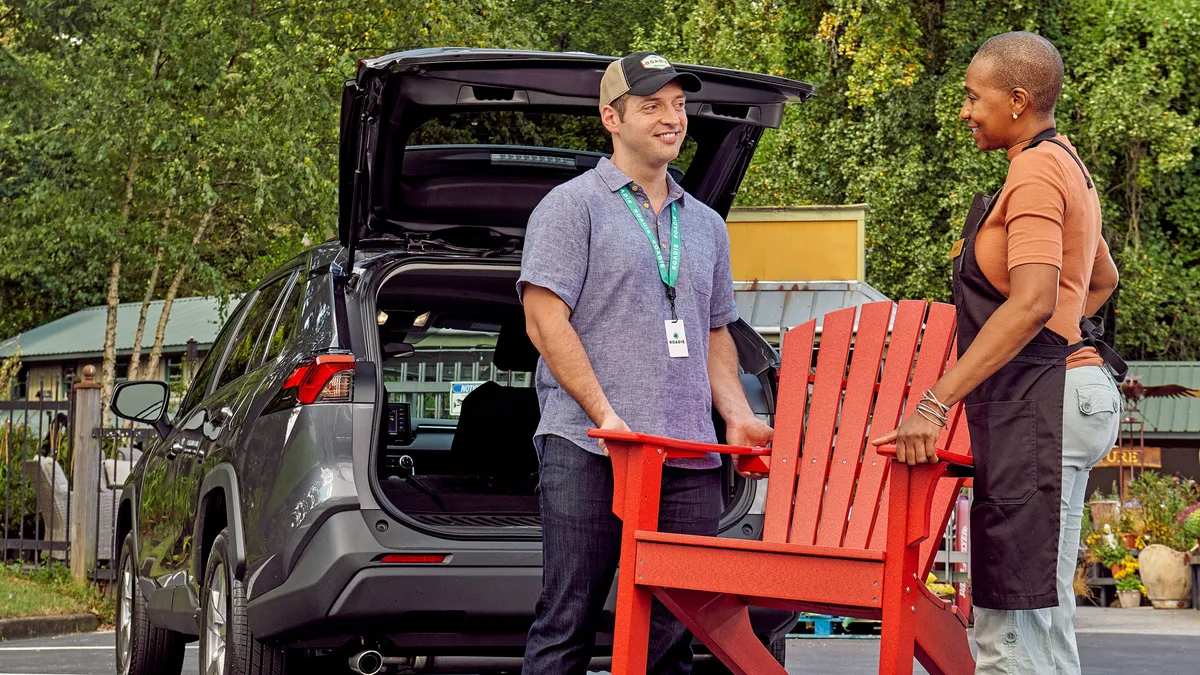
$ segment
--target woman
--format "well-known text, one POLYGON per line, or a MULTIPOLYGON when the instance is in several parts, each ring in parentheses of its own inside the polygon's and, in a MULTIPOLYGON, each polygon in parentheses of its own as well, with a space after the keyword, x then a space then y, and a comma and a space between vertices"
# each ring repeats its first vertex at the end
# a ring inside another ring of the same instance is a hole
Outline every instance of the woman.
POLYGON ((979 650, 977 673, 1080 673, 1073 623, 1075 611, 1073 582, 1083 501, 1090 469, 1110 450, 1118 435, 1120 399, 1115 379, 1124 379, 1125 363, 1099 339, 1103 330, 1086 319, 1101 307, 1117 286, 1117 272, 1101 234, 1100 204, 1091 177, 1068 140, 1055 132, 1054 108, 1062 86, 1063 66, 1059 52, 1045 39, 1027 32, 1009 32, 989 39, 974 57, 966 73, 966 100, 960 112, 981 151, 1005 150, 1011 163, 1004 187, 992 198, 976 195, 962 236, 951 250, 958 321, 959 358, 896 430, 873 443, 896 443, 898 459, 914 464, 937 460, 935 444, 949 406, 964 401, 976 465, 975 496, 971 512, 973 597, 979 650))

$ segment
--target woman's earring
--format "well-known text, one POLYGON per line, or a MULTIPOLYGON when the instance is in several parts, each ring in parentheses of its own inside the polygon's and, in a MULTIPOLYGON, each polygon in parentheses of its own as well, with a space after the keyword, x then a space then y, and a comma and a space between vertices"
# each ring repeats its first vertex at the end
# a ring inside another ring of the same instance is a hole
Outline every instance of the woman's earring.
POLYGON ((1018 114, 1016 113, 1012 113, 1012 117, 1014 120, 1018 119, 1018 114))

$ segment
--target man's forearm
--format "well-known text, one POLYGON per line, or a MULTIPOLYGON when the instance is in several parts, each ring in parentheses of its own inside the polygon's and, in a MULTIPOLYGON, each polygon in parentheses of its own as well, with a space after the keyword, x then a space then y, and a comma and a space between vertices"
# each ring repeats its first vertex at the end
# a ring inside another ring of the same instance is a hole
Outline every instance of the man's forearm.
POLYGON ((597 426, 601 425, 606 417, 614 412, 598 381, 578 334, 567 320, 556 317, 537 320, 536 337, 531 335, 536 347, 557 381, 579 404, 597 426))
POLYGON ((745 416, 754 416, 747 400, 739 378, 736 346, 726 327, 710 330, 708 371, 714 406, 723 419, 727 421, 745 416))

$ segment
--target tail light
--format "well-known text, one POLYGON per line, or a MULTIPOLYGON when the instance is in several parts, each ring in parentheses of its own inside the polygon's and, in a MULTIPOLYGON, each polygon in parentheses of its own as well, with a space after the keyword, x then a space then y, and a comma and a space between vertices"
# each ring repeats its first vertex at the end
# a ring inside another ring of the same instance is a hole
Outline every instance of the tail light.
POLYGON ((321 354, 311 361, 303 363, 296 367, 285 382, 283 389, 296 388, 296 400, 303 405, 319 402, 350 401, 353 393, 354 356, 350 354, 321 354))

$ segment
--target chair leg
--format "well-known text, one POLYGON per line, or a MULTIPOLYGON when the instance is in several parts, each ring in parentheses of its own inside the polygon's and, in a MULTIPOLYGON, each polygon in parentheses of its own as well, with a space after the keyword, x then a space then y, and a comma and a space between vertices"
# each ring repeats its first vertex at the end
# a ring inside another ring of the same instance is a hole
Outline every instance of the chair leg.
POLYGON ((634 582, 635 574, 629 573, 625 575, 618 575, 618 593, 615 622, 613 648, 612 675, 645 675, 647 667, 651 611, 652 593, 648 587, 639 586, 634 582))
POLYGON ((959 616, 955 606, 930 595, 923 587, 923 597, 918 598, 915 626, 916 657, 931 675, 972 675, 975 670, 975 661, 970 649, 965 622, 959 616))
POLYGON ((750 622, 747 605, 737 596, 719 593, 658 588, 654 595, 676 616, 736 675, 786 675, 786 671, 757 637, 750 622))

